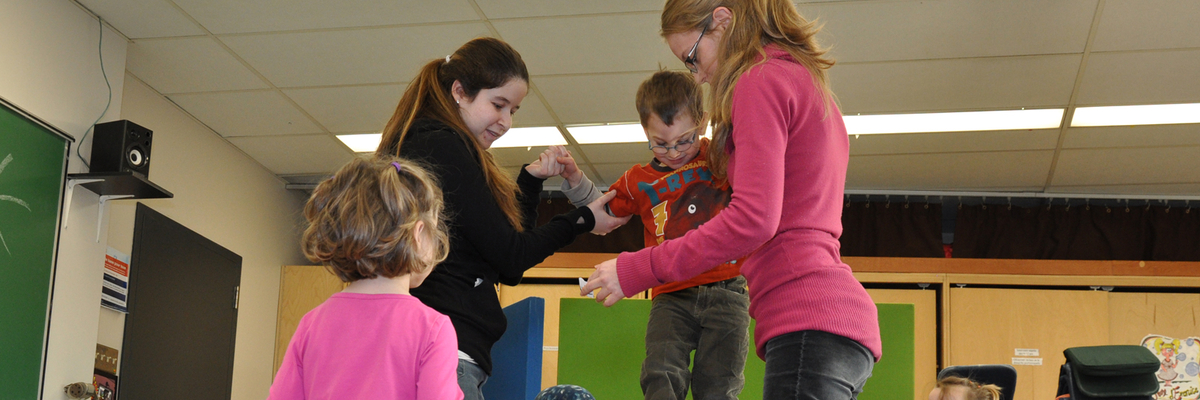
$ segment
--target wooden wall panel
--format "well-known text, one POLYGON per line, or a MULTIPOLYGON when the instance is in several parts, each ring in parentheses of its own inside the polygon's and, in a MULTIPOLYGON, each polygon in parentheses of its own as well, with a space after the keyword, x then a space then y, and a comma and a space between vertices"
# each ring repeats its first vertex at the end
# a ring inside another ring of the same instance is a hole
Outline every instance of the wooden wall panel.
POLYGON ((1021 399, 1053 399, 1056 393, 1059 369, 1064 361, 1063 348, 1109 344, 1109 315, 1108 292, 1099 291, 1028 290, 972 288, 950 288, 949 313, 950 320, 948 365, 1012 364, 1016 349, 1038 349, 1043 364, 1039 366, 1016 365, 1018 380, 1014 397, 1021 399))
POLYGON ((927 398, 929 392, 932 388, 938 371, 937 354, 937 300, 936 291, 930 290, 872 289, 867 289, 869 293, 875 303, 889 303, 914 304, 914 399, 921 399, 927 398))
POLYGON ((1162 293, 1109 293, 1109 304, 1111 312, 1110 329, 1110 340, 1112 344, 1125 344, 1140 345, 1143 338, 1151 333, 1179 339, 1200 336, 1200 294, 1162 293))
POLYGON ((282 266, 281 274, 273 372, 272 381, 279 368, 289 342, 297 327, 300 320, 306 313, 322 303, 331 295, 340 291, 344 288, 345 284, 323 266, 282 266))

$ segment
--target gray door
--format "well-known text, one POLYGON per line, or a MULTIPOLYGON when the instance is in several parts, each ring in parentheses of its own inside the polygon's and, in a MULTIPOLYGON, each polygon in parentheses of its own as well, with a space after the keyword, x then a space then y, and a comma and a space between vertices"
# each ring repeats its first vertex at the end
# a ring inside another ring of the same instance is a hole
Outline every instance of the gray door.
POLYGON ((124 400, 192 399, 230 399, 237 314, 237 298, 240 279, 241 257, 140 203, 137 206, 130 272, 129 313, 126 319, 121 358, 118 398, 124 400))

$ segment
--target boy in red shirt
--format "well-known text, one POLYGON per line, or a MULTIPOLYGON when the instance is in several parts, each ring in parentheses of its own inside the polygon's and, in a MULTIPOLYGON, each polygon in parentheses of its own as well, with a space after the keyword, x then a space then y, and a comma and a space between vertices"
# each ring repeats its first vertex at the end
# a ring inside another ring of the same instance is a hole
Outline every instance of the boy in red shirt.
MULTIPOLYGON (((653 301, 646 334, 646 358, 642 367, 641 386, 646 399, 685 399, 690 385, 695 399, 736 399, 744 385, 743 371, 748 349, 749 302, 745 279, 739 275, 738 259, 717 266, 689 280, 664 284, 653 288, 651 294, 653 301), (694 367, 689 373, 688 366, 693 350, 695 354, 694 367)), ((614 216, 639 215, 645 227, 645 245, 649 247, 680 236, 708 221, 728 205, 731 195, 727 182, 716 183, 708 169, 705 155, 710 140, 700 137, 705 127, 701 89, 690 74, 673 71, 659 71, 642 83, 637 93, 636 106, 654 158, 644 165, 635 165, 611 186, 619 194, 607 205, 614 216)), ((565 165, 563 191, 575 205, 586 204, 602 195, 578 168, 564 148, 554 148, 562 155, 558 160, 565 165)))

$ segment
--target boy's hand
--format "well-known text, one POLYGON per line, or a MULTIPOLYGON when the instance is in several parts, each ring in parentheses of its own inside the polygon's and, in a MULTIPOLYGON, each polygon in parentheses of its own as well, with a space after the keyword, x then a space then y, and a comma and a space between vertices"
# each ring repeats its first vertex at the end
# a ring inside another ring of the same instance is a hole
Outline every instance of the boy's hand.
POLYGON ((539 179, 546 179, 553 176, 562 174, 564 167, 557 160, 557 152, 552 149, 547 149, 539 155, 538 159, 534 161, 526 167, 527 172, 539 179))
POLYGON ((595 220, 594 229, 590 232, 602 236, 625 224, 632 218, 633 214, 623 217, 615 217, 609 214, 605 208, 608 202, 617 196, 617 191, 610 191, 601 197, 590 203, 587 206, 593 213, 595 220))
POLYGON ((569 186, 567 187, 573 188, 578 186, 582 180, 583 174, 570 152, 563 146, 552 146, 551 149, 556 151, 557 153, 556 161, 564 167, 563 171, 560 175, 569 182, 569 186))

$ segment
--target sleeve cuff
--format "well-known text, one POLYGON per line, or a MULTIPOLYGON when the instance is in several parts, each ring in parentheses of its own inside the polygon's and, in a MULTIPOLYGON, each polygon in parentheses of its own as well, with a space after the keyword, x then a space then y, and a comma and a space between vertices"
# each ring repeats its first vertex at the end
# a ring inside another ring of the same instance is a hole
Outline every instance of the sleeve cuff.
POLYGON ((572 227, 574 235, 590 232, 595 228, 595 217, 590 208, 586 207, 580 207, 566 213, 558 215, 553 219, 565 219, 572 227))
POLYGON ((538 178, 529 173, 529 172, 524 168, 530 164, 524 164, 520 169, 516 181, 519 187, 522 191, 531 190, 536 188, 536 192, 541 193, 545 179, 538 178))
POLYGON ((648 290, 665 282, 660 282, 654 277, 651 265, 651 252, 654 248, 650 247, 634 252, 623 252, 618 256, 616 269, 618 274, 618 279, 622 289, 626 297, 648 290))
POLYGON ((592 201, 593 191, 597 194, 596 199, 600 196, 593 182, 584 174, 579 184, 574 187, 569 187, 569 180, 564 179, 560 187, 562 192, 575 207, 584 207, 592 201))

